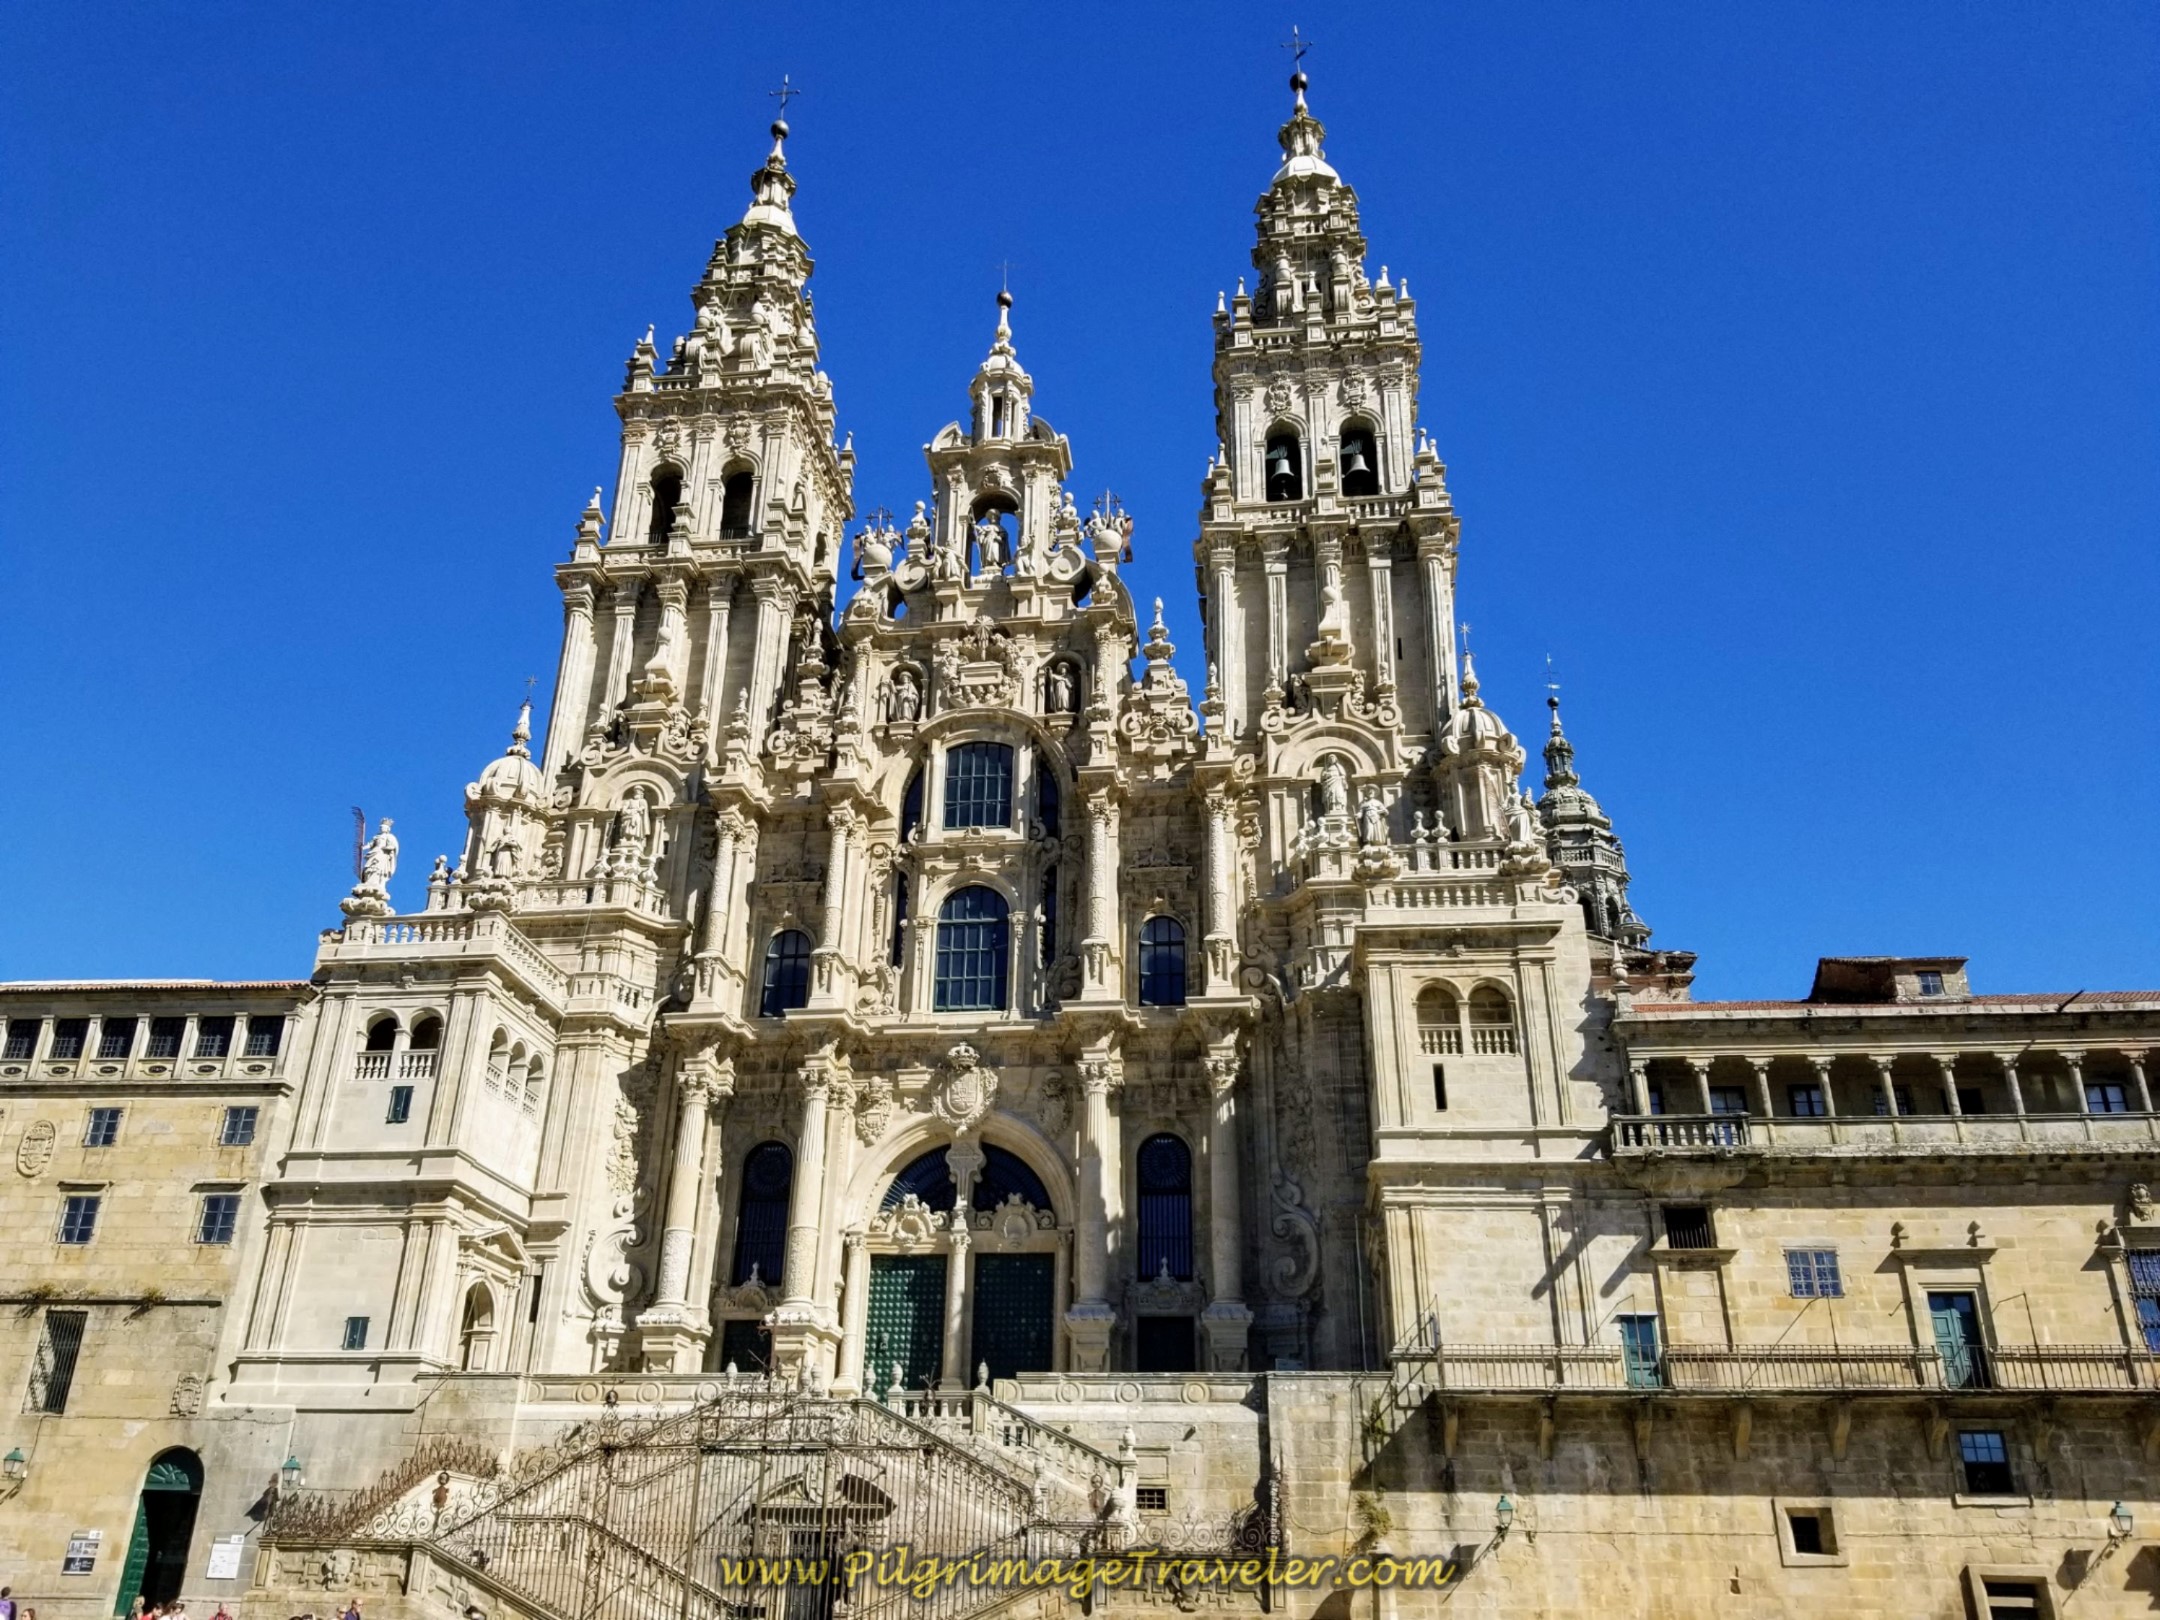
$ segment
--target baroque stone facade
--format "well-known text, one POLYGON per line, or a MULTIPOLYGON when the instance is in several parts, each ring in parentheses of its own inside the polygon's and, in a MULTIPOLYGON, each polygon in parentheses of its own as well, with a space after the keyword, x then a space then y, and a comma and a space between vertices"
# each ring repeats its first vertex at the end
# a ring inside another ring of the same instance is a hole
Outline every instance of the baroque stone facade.
MULTIPOLYGON (((996 1488, 1025 1459, 1038 1521, 1113 1524, 1127 1541, 1450 1555, 1454 1585, 1388 1603, 1478 1613, 1964 1613, 2139 1612, 2160 1584, 2145 1525, 2160 1437, 2160 1138, 2150 1092, 2160 993, 1973 996, 1960 959, 1826 959, 1805 1002, 1696 1003, 1687 953, 1650 949, 1612 821, 1584 788, 1554 704, 1540 798, 1454 633, 1460 530, 1436 450, 1417 423, 1417 305, 1368 252, 1299 77, 1246 279, 1215 314, 1217 433, 1193 552, 1207 635, 1197 702, 1162 622, 1128 590, 1132 519, 1069 493, 1073 448, 1038 412, 1004 294, 962 417, 935 434, 911 519, 861 521, 809 304, 783 126, 695 288, 690 332, 630 357, 613 503, 596 493, 559 568, 565 630, 545 744, 534 757, 529 710, 466 792, 466 847, 416 882, 384 822, 304 984, 1 987, 0 1150, 12 1167, 4 1368, 27 1392, 0 1535, 20 1596, 83 1615, 146 1592, 297 1606, 364 1589, 411 1614, 568 1613, 438 1532, 545 1472, 522 1456, 599 1414, 724 1410, 748 1376, 872 1428, 895 1410, 996 1488), (264 1540, 304 1479, 325 1497, 264 1540), (62 1564, 85 1530, 103 1536, 87 1570, 62 1564)), ((1299 1614, 1370 1599, 1331 1587, 1272 1594, 1299 1614)))

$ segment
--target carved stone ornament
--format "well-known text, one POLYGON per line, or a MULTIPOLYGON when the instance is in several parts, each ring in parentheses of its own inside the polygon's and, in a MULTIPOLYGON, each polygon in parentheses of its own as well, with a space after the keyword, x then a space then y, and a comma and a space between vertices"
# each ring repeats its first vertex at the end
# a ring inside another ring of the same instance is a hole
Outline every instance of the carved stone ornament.
POLYGON ((1368 397, 1368 384, 1364 374, 1353 372, 1343 377, 1338 390, 1338 397, 1345 406, 1354 407, 1362 405, 1368 397))
POLYGON ((775 1288, 762 1279, 757 1265, 753 1263, 750 1277, 744 1283, 730 1287, 721 1287, 715 1291, 714 1300, 716 1307, 723 1310, 750 1311, 762 1315, 770 1311, 778 1302, 779 1297, 775 1288))
POLYGON ((2133 1182, 2128 1188, 2126 1202, 2129 1215, 2132 1221, 2138 1224, 2149 1224, 2154 1221, 2156 1213, 2160 1208, 2156 1203, 2152 1188, 2145 1182, 2133 1182))
POLYGON ((1278 415, 1288 410, 1292 404, 1293 393, 1289 383, 1285 380, 1278 378, 1270 383, 1265 393, 1265 402, 1269 412, 1278 415))
POLYGON ((1194 1283, 1179 1280, 1171 1275, 1166 1257, 1156 1276, 1133 1286, 1128 1300, 1135 1310, 1156 1314, 1176 1314, 1198 1309, 1200 1290, 1194 1283))
POLYGON ((888 1238, 901 1248, 924 1247, 935 1243, 944 1225, 937 1211, 930 1210, 914 1193, 909 1193, 893 1208, 879 1211, 870 1224, 871 1233, 888 1238))
POLYGON ((170 1404, 170 1415, 180 1418, 193 1418, 200 1414, 204 1388, 203 1380, 195 1374, 183 1374, 175 1383, 170 1404))
POLYGON ((34 1122, 27 1129, 18 1147, 15 1166, 24 1178, 35 1179, 43 1173, 53 1157, 57 1134, 56 1128, 51 1121, 42 1119, 34 1122))
POLYGON ((855 1129, 858 1140, 865 1146, 872 1144, 883 1134, 890 1120, 894 1104, 894 1087, 890 1078, 880 1075, 869 1078, 859 1090, 856 1101, 855 1129))
POLYGON ((972 1045, 961 1043, 949 1050, 938 1077, 933 1107, 936 1114, 957 1132, 969 1131, 990 1112, 998 1087, 998 1076, 984 1064, 972 1045))

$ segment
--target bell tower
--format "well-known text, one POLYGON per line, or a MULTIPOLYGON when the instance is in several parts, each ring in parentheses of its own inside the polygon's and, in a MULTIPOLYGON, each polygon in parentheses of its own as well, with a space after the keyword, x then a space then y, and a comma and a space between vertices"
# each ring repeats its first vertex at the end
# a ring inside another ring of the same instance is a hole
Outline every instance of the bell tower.
POLYGON ((1233 743, 1317 705, 1328 714, 1349 707, 1412 736, 1432 736, 1459 700, 1452 650, 1457 525, 1437 453, 1417 426, 1418 343, 1415 306, 1404 284, 1369 278, 1355 195, 1322 154, 1323 128, 1307 107, 1303 70, 1293 74, 1294 107, 1279 135, 1284 160, 1258 204, 1253 286, 1219 302, 1214 322, 1218 449, 1206 475, 1196 562, 1223 722, 1233 743))

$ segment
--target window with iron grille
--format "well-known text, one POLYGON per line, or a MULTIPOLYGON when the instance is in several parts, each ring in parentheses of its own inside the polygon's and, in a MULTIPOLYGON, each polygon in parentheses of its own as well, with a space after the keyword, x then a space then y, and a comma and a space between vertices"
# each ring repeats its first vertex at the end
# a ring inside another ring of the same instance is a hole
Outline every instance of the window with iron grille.
POLYGON ((1185 930, 1175 918, 1158 915, 1147 919, 1140 932, 1140 973, 1139 996, 1142 1005, 1182 1005, 1187 1000, 1185 930))
POLYGON ((788 1213, 792 1182, 792 1152, 784 1143, 767 1141, 753 1148, 744 1162, 731 1282, 738 1286, 750 1281, 753 1274, 768 1287, 776 1288, 782 1283, 788 1213))
POLYGON ((1832 1249, 1787 1249, 1786 1254, 1791 1295, 1796 1298, 1842 1298, 1842 1282, 1836 1252, 1832 1249))
POLYGON ((87 1038, 88 1024, 87 1018, 64 1018, 56 1021, 50 1056, 56 1060, 67 1061, 81 1058, 87 1038))
POLYGON ((221 1058, 228 1055, 236 1020, 231 1014, 202 1017, 198 1023, 196 1040, 193 1055, 198 1058, 221 1058))
POLYGON ((1147 1512, 1166 1513, 1169 1507, 1167 1486, 1137 1486, 1135 1493, 1135 1504, 1138 1511, 1147 1512))
POLYGON ((57 1240, 63 1245, 86 1245, 94 1238, 101 1200, 98 1194, 72 1194, 65 1196, 57 1240))
POLYGON ((1165 1273, 1178 1280, 1190 1280, 1193 1274, 1192 1165, 1190 1150, 1182 1138, 1163 1132, 1144 1140, 1137 1155, 1138 1203, 1138 1239, 1136 1247, 1136 1268, 1140 1280, 1151 1280, 1165 1273))
POLYGON ((2005 1436, 2001 1431, 1983 1430, 1966 1430, 1959 1434, 1960 1455, 1966 1492, 1975 1495, 2005 1495, 2015 1493, 2015 1481, 2008 1454, 2005 1436))
POLYGON ((2135 1311, 2145 1349, 2160 1354, 2160 1249, 2129 1252, 2128 1261, 2135 1311))
POLYGON ((61 1415, 66 1411, 89 1314, 80 1310, 51 1310, 46 1313, 32 1367, 23 1410, 32 1414, 61 1415))
POLYGON ((937 928, 934 997, 934 1010, 998 1010, 1006 1006, 1009 941, 1009 915, 1006 900, 994 890, 975 884, 947 897, 940 909, 937 928))
POLYGON ((811 944, 806 932, 789 928, 773 935, 767 948, 759 1014, 764 1017, 780 1017, 788 1010, 806 1007, 809 995, 811 944))
POLYGON ((118 1138, 123 1110, 118 1107, 93 1107, 88 1112, 83 1143, 85 1147, 105 1147, 115 1145, 118 1138))
POLYGON ((209 1245, 231 1244, 235 1234, 240 1204, 240 1195, 236 1193, 212 1193, 204 1196, 197 1231, 197 1243, 209 1245))
POLYGON ((108 1017, 101 1021, 98 1054, 100 1059, 126 1059, 131 1055, 138 1021, 132 1017, 108 1017))
POLYGON ((179 1017, 159 1017, 152 1020, 144 1056, 155 1059, 173 1059, 180 1056, 185 1020, 179 1017))
POLYGON ((1665 1230, 1669 1246, 1675 1249, 1709 1249, 1715 1247, 1710 1212, 1706 1206, 1665 1206, 1662 1211, 1665 1230))
POLYGON ((42 1021, 33 1019, 13 1019, 7 1023, 4 1057, 9 1060, 25 1060, 34 1056, 42 1021))
POLYGON ((350 1316, 345 1319, 342 1340, 342 1348, 349 1351, 364 1350, 367 1346, 370 1318, 366 1316, 350 1316))
POLYGON ((399 1124, 409 1122, 414 1091, 412 1085, 398 1085, 390 1088, 386 1118, 386 1123, 399 1124))
POLYGON ((252 1057, 275 1056, 279 1052, 285 1020, 284 1015, 270 1015, 257 1014, 249 1016, 244 1055, 252 1057))
POLYGON ((946 760, 944 826, 954 829, 1008 827, 1012 820, 1014 750, 1008 745, 991 742, 968 742, 949 749, 946 760))
POLYGON ((224 1111, 219 1144, 226 1147, 251 1145, 254 1139, 260 1109, 251 1105, 228 1106, 224 1111))

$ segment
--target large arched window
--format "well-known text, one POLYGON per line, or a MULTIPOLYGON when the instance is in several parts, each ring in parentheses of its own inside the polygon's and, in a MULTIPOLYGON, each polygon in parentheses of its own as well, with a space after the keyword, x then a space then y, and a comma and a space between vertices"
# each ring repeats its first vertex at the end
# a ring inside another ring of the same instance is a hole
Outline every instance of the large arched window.
POLYGON ((1376 443, 1371 428, 1361 423, 1353 423, 1345 426, 1342 432, 1339 463, 1342 493, 1347 497, 1375 496, 1381 493, 1376 443))
POLYGON ((802 930, 788 929, 776 933, 769 943, 766 955, 760 1009, 761 1017, 779 1017, 787 1010, 803 1008, 808 1002, 811 946, 808 936, 802 930))
POLYGON ((1168 916, 1157 915, 1146 920, 1140 932, 1139 967, 1139 999, 1142 1005, 1166 1006, 1183 1004, 1187 1000, 1185 930, 1178 921, 1168 916))
POLYGON ((1415 1006, 1421 1051, 1428 1055, 1441 1056, 1461 1054, 1462 1046, 1460 1004, 1454 992, 1445 985, 1431 984, 1419 993, 1415 1006))
POLYGON ((653 544, 664 544, 672 526, 675 514, 681 500, 682 478, 678 469, 663 466, 653 474, 651 482, 651 512, 647 539, 653 544))
POLYGON ((1301 500, 1304 496, 1302 447, 1298 434, 1287 428, 1270 434, 1266 442, 1265 459, 1265 488, 1267 500, 1272 502, 1301 500))
MULTIPOLYGON (((971 1201, 975 1209, 994 1209, 1015 1193, 1038 1210, 1052 1211, 1051 1198, 1040 1178, 1026 1162, 1006 1148, 985 1143, 983 1169, 979 1172, 971 1201)), ((932 1211, 951 1212, 957 1201, 957 1188, 951 1176, 947 1148, 938 1148, 922 1154, 897 1173, 881 1199, 881 1209, 893 1209, 911 1194, 932 1211)))
POLYGON ((903 844, 919 836, 923 827, 924 805, 923 771, 919 766, 910 776, 904 792, 900 816, 900 838, 903 844))
POLYGON ((769 1141, 754 1147, 744 1161, 731 1281, 736 1286, 751 1281, 753 1274, 764 1284, 777 1290, 782 1282, 792 1177, 792 1152, 784 1143, 769 1141))
POLYGON ((389 1052, 394 1048, 399 1026, 395 1016, 385 1013, 368 1026, 363 1049, 370 1052, 389 1052))
POLYGON ((1468 1004, 1471 1047, 1472 1054, 1485 1055, 1513 1054, 1517 1049, 1516 1033, 1510 1000, 1504 991, 1492 985, 1481 985, 1472 990, 1468 1004))
POLYGON ((996 891, 979 885, 964 888, 949 896, 940 908, 937 935, 934 1010, 983 1010, 1004 1008, 1007 998, 1009 919, 1007 901, 996 891))
POLYGON ((960 744, 948 751, 946 762, 944 825, 948 828, 1010 827, 1012 819, 1014 763, 1014 749, 1002 743, 980 741, 960 744))
POLYGON ((752 500, 754 485, 754 474, 748 467, 737 466, 729 469, 722 478, 721 538, 749 538, 752 533, 752 500))
POLYGON ((1138 1240, 1136 1250, 1137 1271, 1143 1281, 1160 1276, 1166 1270, 1173 1279, 1188 1280, 1193 1276, 1192 1167, 1190 1150, 1182 1139, 1165 1132, 1143 1140, 1138 1153, 1138 1240))
POLYGON ((430 1014, 422 1017, 414 1023, 409 1044, 411 1050, 421 1052, 435 1051, 440 1048, 443 1031, 442 1019, 430 1014))
POLYGON ((1036 751, 1034 774, 1037 820, 1043 835, 1056 838, 1061 832, 1061 789, 1054 769, 1041 751, 1036 751))

